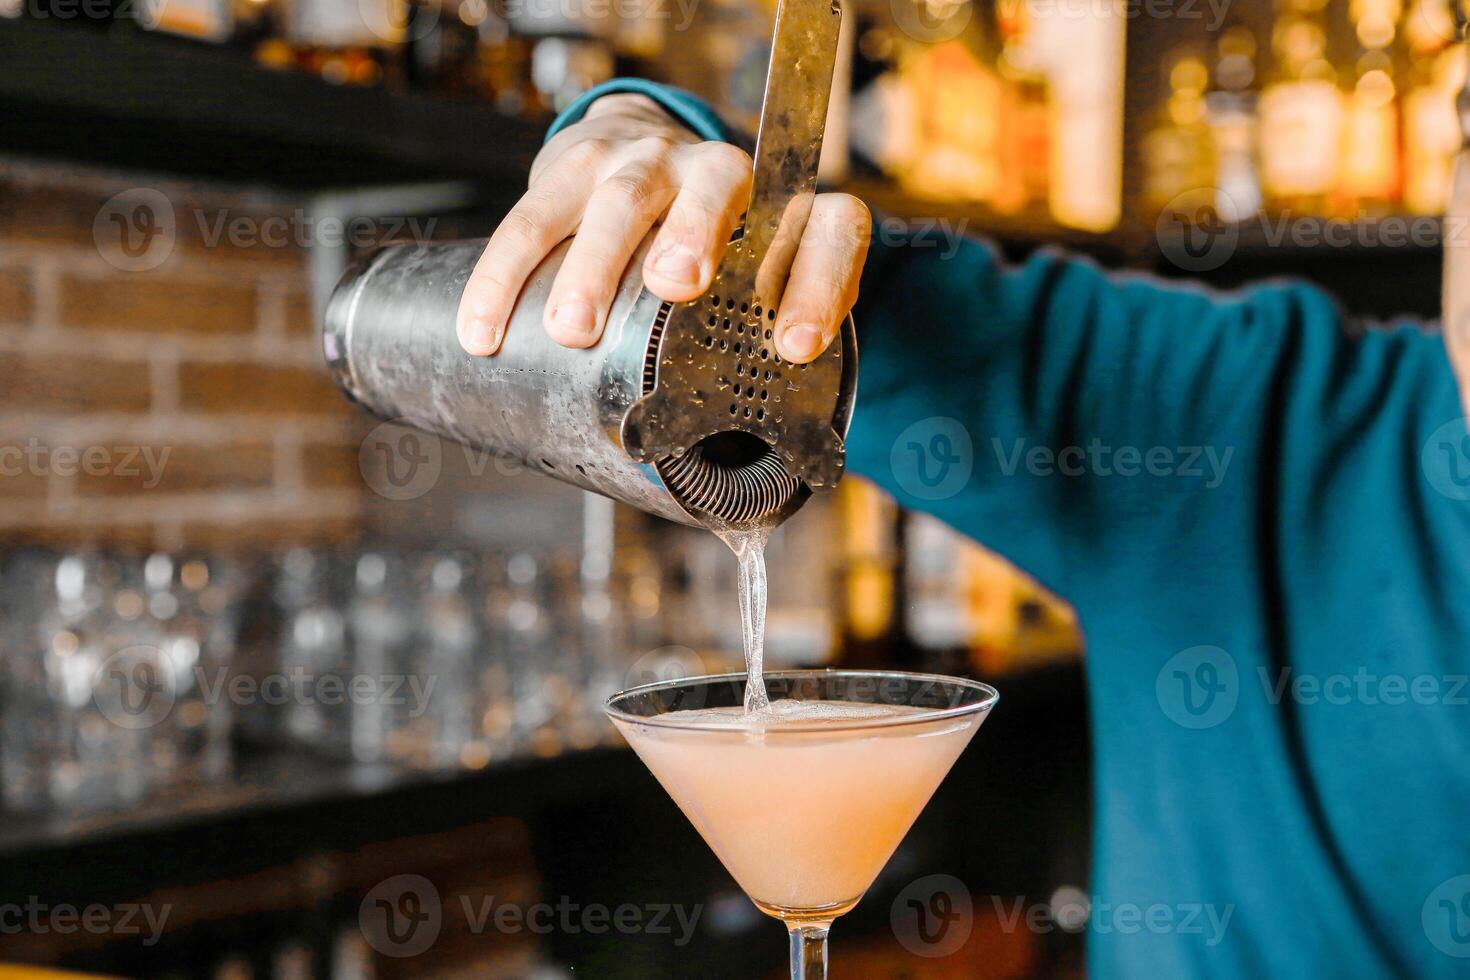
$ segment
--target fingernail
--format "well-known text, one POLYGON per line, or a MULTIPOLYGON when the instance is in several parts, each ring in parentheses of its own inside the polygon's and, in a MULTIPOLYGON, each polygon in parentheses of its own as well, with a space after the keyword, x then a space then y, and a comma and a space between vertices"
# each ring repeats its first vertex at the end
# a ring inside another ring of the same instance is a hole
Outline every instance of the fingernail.
POLYGON ((652 265, 653 270, 663 276, 676 281, 692 283, 698 281, 700 270, 698 256, 686 247, 679 245, 673 245, 657 256, 652 265))
POLYGON ((462 324, 459 334, 463 346, 477 350, 492 350, 497 346, 499 339, 499 329, 487 319, 475 317, 462 324))
POLYGON ((553 321, 568 332, 584 335, 591 335, 596 327, 596 311, 591 304, 579 299, 562 301, 555 309, 552 317, 553 321))
POLYGON ((781 345, 785 354, 789 359, 804 362, 815 356, 821 346, 822 336, 818 328, 805 324, 793 324, 785 330, 781 338, 781 345))

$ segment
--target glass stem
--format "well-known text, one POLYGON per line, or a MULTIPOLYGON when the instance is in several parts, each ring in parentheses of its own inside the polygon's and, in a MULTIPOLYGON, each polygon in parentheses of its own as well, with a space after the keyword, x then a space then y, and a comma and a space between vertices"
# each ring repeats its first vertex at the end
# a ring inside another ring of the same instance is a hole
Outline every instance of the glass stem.
POLYGON ((788 925, 790 941, 791 973, 792 980, 827 980, 827 940, 831 923, 803 924, 792 923, 788 925))

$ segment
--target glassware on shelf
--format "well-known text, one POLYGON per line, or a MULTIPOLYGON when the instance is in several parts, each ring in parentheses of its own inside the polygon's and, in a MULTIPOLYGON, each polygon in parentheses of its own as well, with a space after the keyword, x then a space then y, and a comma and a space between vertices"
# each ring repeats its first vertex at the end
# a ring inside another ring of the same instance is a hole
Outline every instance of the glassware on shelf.
POLYGON ((347 606, 349 670, 344 673, 357 690, 341 705, 347 721, 347 744, 351 757, 361 762, 379 762, 403 750, 396 745, 408 711, 401 689, 415 678, 423 680, 414 668, 413 621, 405 589, 405 572, 398 556, 390 552, 369 550, 358 555, 353 565, 351 597, 347 606), (396 693, 389 695, 390 685, 396 693))
POLYGON ((172 778, 201 781, 226 775, 232 760, 230 735, 234 713, 232 700, 226 695, 239 627, 240 577, 226 561, 157 553, 149 556, 143 564, 145 632, 157 646, 160 680, 172 700, 168 711, 158 724, 151 750, 151 763, 159 782, 172 778))
MULTIPOLYGON (((330 674, 341 677, 349 664, 346 618, 335 593, 340 574, 329 554, 296 547, 279 558, 273 585, 274 599, 281 616, 275 663, 265 665, 261 672, 288 680, 292 678, 316 678, 330 674)), ((346 743, 345 726, 319 697, 290 697, 279 705, 261 705, 264 723, 305 744, 328 747, 346 743)))
POLYGON ((94 552, 55 554, 32 552, 11 556, 6 563, 2 614, 8 625, 0 642, 5 707, 0 712, 0 783, 7 808, 100 809, 132 804, 150 793, 217 778, 229 768, 232 715, 219 672, 233 656, 240 591, 238 576, 215 575, 203 561, 156 554, 145 559, 94 552))
MULTIPOLYGON (((618 742, 601 711, 604 700, 650 668, 661 678, 739 663, 733 556, 715 536, 658 528, 589 494, 580 546, 469 552, 457 548, 368 546, 349 551, 294 548, 251 566, 212 555, 19 552, 6 558, 0 584, 0 771, 6 807, 111 806, 135 802, 153 791, 217 779, 230 772, 234 732, 374 767, 372 772, 473 770, 520 759, 544 758, 618 742)), ((839 571, 826 543, 841 538, 837 508, 814 502, 804 522, 781 530, 770 544, 772 595, 766 639, 773 663, 822 664, 834 649, 839 571)), ((893 556, 863 553, 862 561, 881 564, 891 585, 893 556)), ((880 615, 892 615, 891 593, 880 615)))
POLYGON ((392 754, 397 759, 433 769, 472 768, 483 751, 476 747, 476 724, 479 712, 476 658, 484 637, 477 617, 474 590, 476 570, 468 555, 432 554, 422 558, 417 591, 421 597, 417 624, 418 638, 415 644, 419 661, 414 670, 421 682, 407 687, 411 703, 401 731, 400 748, 392 754))
POLYGON ((339 556, 296 550, 278 561, 272 593, 280 614, 277 652, 267 670, 301 678, 290 687, 303 693, 266 709, 276 736, 327 755, 414 770, 478 769, 519 758, 547 758, 604 743, 610 733, 601 714, 601 700, 623 686, 630 658, 624 610, 628 604, 608 550, 487 552, 477 555, 458 549, 428 549, 412 552, 372 548, 339 556))

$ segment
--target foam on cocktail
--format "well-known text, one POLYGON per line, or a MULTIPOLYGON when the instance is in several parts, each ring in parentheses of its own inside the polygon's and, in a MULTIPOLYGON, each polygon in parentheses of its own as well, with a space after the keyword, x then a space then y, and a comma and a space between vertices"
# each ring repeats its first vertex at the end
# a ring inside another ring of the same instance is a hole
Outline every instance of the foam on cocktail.
POLYGON ((741 707, 727 707, 685 710, 671 713, 666 717, 684 724, 726 727, 733 729, 766 729, 775 727, 820 725, 824 722, 873 721, 903 716, 923 715, 928 709, 905 706, 882 705, 840 701, 808 701, 781 699, 750 712, 741 707))

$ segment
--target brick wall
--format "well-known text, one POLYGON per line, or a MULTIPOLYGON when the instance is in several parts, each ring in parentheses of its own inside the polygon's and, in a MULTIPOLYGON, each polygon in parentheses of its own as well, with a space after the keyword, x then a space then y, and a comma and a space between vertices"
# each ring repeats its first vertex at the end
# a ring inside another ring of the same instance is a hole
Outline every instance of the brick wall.
POLYGON ((107 544, 165 548, 222 547, 353 535, 364 519, 368 494, 357 468, 357 449, 366 424, 326 379, 315 340, 300 199, 138 176, 0 159, 0 543, 107 544))

